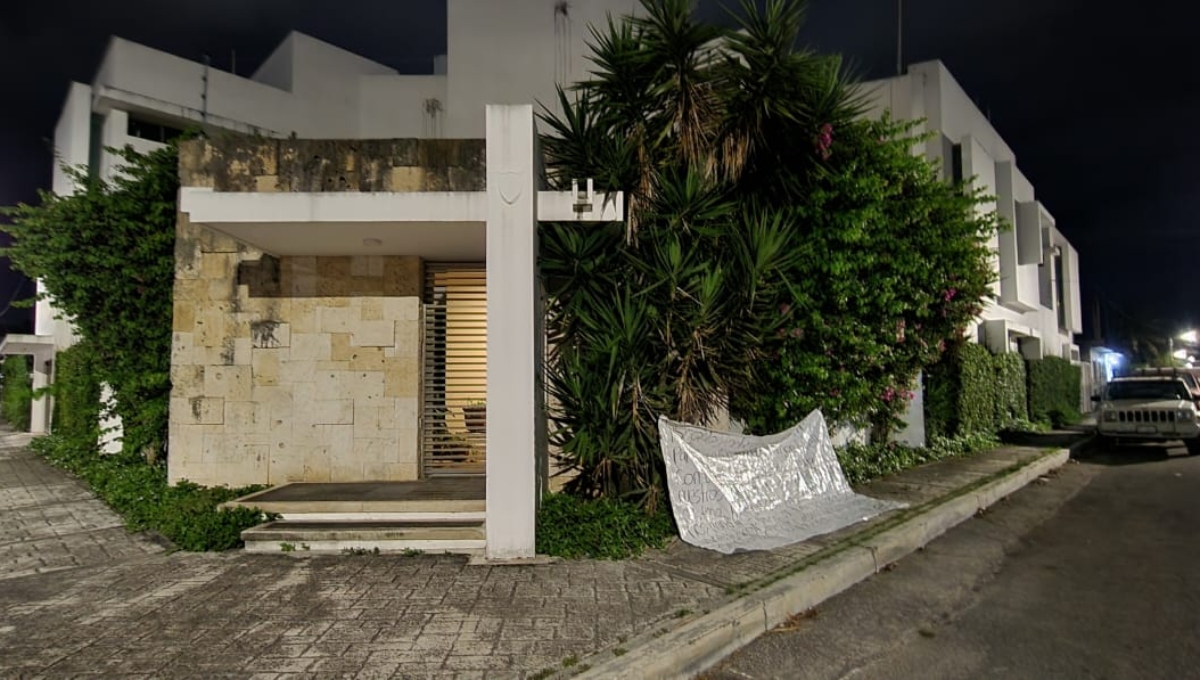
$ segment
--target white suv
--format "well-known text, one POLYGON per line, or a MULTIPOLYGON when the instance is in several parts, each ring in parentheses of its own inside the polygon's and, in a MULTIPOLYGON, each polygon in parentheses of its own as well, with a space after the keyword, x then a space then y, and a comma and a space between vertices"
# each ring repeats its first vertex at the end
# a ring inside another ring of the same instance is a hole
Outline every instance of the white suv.
POLYGON ((1102 443, 1112 443, 1116 441, 1143 442, 1183 440, 1190 454, 1200 454, 1200 411, 1186 384, 1178 378, 1170 376, 1138 376, 1118 378, 1109 383, 1101 402, 1097 428, 1102 443))

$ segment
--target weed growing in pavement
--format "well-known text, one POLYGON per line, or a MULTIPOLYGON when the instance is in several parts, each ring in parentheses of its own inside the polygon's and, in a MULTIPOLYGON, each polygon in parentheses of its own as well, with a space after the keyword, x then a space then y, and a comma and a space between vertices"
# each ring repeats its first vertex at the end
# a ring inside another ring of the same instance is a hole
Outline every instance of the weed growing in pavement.
POLYGON ((629 651, 622 647, 617 647, 612 650, 614 655, 619 657, 625 655, 629 651))
POLYGON ((561 663, 564 668, 570 668, 575 666, 579 664, 580 658, 576 655, 572 655, 563 659, 561 663))
POLYGON ((286 542, 281 542, 280 545, 281 552, 288 553, 294 552, 296 550, 296 546, 294 544, 286 542))
POLYGON ((155 531, 185 551, 218 551, 242 547, 241 532, 275 517, 255 509, 241 508, 223 510, 217 508, 223 503, 264 488, 256 486, 233 489, 225 487, 204 487, 186 481, 170 487, 164 463, 148 464, 143 456, 127 453, 101 456, 92 441, 86 445, 56 434, 34 439, 30 447, 51 464, 72 474, 83 481, 100 499, 121 516, 130 531, 155 531))
POLYGON ((545 668, 529 676, 529 680, 545 680, 553 675, 557 672, 557 668, 545 668))
POLYGON ((423 555, 425 553, 422 550, 413 548, 407 548, 402 551, 401 555, 404 557, 414 557, 423 555))
POLYGON ((358 547, 354 547, 352 548, 345 548, 341 551, 343 555, 352 556, 377 556, 381 554, 380 549, 376 547, 370 549, 358 547))

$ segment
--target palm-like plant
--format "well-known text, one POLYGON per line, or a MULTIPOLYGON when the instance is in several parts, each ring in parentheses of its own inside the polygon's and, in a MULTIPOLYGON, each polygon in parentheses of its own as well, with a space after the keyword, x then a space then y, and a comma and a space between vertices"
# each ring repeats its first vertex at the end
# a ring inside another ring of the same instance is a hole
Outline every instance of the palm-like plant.
POLYGON ((799 221, 789 204, 822 151, 813 141, 823 125, 838 125, 858 114, 849 82, 837 61, 793 49, 805 6, 797 0, 770 0, 763 11, 746 1, 740 33, 693 21, 690 0, 643 0, 643 15, 592 29, 594 78, 559 94, 562 115, 542 114, 549 133, 543 140, 550 182, 562 186, 572 178, 590 177, 628 192, 628 230, 549 225, 543 231, 541 264, 551 302, 548 380, 559 428, 553 437, 567 463, 579 472, 573 486, 580 492, 637 498, 653 509, 664 487, 655 425, 659 415, 696 423, 708 422, 731 399, 755 391, 764 343, 778 329, 778 303, 787 293, 786 271, 794 270, 799 221))

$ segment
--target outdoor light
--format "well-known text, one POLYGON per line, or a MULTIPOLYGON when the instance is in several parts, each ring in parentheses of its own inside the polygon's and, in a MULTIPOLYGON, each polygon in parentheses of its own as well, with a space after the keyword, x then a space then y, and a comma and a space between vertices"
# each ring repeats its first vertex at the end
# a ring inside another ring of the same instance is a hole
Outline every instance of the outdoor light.
POLYGON ((1179 335, 1179 339, 1188 344, 1197 344, 1200 340, 1200 334, 1197 330, 1189 330, 1179 335))
POLYGON ((1188 353, 1186 349, 1178 349, 1180 350, 1175 350, 1172 354, 1173 357, 1177 359, 1186 360, 1188 357, 1188 353))

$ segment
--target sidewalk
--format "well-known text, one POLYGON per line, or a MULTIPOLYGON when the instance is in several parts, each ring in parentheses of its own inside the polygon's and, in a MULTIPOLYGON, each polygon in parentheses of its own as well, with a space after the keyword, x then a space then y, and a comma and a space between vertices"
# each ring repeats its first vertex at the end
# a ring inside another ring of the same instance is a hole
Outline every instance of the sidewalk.
MULTIPOLYGON (((1063 454, 1032 447, 1009 447, 968 459, 941 462, 878 481, 861 490, 867 494, 908 501, 912 506, 840 532, 775 551, 724 556, 677 543, 633 561, 571 561, 529 566, 469 566, 465 558, 446 556, 331 556, 166 553, 150 541, 115 528, 116 519, 76 483, 24 450, 14 434, 0 439, 0 677, 65 676, 96 673, 124 677, 314 677, 545 678, 555 669, 565 676, 592 667, 586 674, 595 677, 672 675, 698 662, 669 654, 719 653, 709 632, 733 625, 716 618, 780 592, 811 596, 831 583, 832 568, 854 555, 869 574, 900 555, 881 538, 913 525, 941 533, 948 508, 971 513, 984 496, 1025 483, 1063 460, 1063 454), (825 579, 815 588, 793 586, 809 577, 825 579)), ((753 613, 764 626, 769 618, 765 607, 753 613)))

